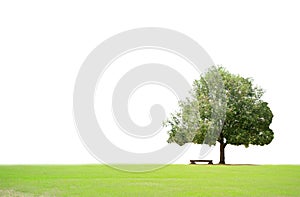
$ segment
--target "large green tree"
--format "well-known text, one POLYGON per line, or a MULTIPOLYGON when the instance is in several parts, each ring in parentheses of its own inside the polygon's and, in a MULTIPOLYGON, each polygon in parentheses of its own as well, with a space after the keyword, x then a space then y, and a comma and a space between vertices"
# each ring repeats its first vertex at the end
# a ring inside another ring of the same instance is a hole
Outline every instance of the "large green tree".
POLYGON ((168 143, 174 142, 180 145, 188 143, 215 145, 218 141, 220 145, 220 164, 225 164, 225 148, 228 144, 235 145, 243 145, 247 147, 250 145, 265 145, 270 144, 274 137, 274 133, 269 127, 272 121, 273 115, 267 103, 262 100, 264 92, 260 87, 253 85, 253 80, 249 78, 244 78, 239 75, 232 74, 223 67, 220 67, 210 70, 201 76, 199 80, 195 80, 191 92, 191 96, 185 100, 179 102, 179 110, 171 115, 163 124, 170 129, 168 143), (221 83, 220 82, 216 79, 221 79, 221 83))

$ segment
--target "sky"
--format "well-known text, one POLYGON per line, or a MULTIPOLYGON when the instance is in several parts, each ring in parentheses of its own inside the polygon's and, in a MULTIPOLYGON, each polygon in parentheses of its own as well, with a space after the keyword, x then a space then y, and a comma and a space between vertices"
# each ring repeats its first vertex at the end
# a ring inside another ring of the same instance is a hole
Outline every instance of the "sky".
MULTIPOLYGON (((300 60, 299 55, 300 48, 299 3, 295 1, 251 1, 244 3, 240 1, 157 1, 113 1, 53 1, 49 2, 33 1, 1 1, 0 6, 0 151, 0 164, 66 164, 99 163, 86 149, 77 132, 73 115, 73 92, 76 78, 80 68, 89 53, 103 41, 114 35, 127 30, 144 27, 159 27, 171 29, 183 33, 196 41, 208 52, 215 64, 225 66, 230 72, 254 79, 254 83, 262 87, 266 92, 263 98, 275 114, 270 128, 275 132, 275 138, 270 145, 261 147, 253 146, 246 148, 242 146, 226 146, 226 163, 282 164, 300 164, 299 145, 300 134, 298 124, 300 105, 299 86, 300 82, 299 73, 300 60)), ((176 109, 176 97, 169 91, 158 85, 148 85, 136 90, 129 102, 129 112, 133 121, 140 125, 149 123, 149 107, 156 103, 161 103, 169 113, 176 109)), ((114 143, 126 150, 145 152, 162 147, 167 137, 163 132, 146 142, 131 139, 120 132, 108 115, 105 127, 112 129, 117 133, 106 133, 107 137, 114 143)), ((95 93, 95 110, 98 116, 109 111, 101 111, 101 101, 104 89, 108 92, 114 88, 112 80, 117 80, 125 71, 117 70, 117 61, 102 79, 104 86, 99 85, 95 93)), ((129 62, 136 64, 150 59, 175 65, 182 61, 167 53, 145 50, 127 57, 129 62)), ((198 158, 201 145, 192 145, 188 151, 174 163, 188 163, 189 159, 198 158)), ((188 69, 178 70, 192 82, 199 75, 186 65, 188 69)), ((218 146, 206 158, 218 161, 218 146)))

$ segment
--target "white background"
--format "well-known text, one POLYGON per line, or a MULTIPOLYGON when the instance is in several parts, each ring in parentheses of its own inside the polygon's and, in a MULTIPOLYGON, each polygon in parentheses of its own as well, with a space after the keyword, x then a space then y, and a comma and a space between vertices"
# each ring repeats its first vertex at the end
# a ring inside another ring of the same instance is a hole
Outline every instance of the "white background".
MULTIPOLYGON (((73 89, 77 73, 86 57, 96 46, 109 37, 125 30, 142 27, 165 27, 182 32, 197 41, 210 55, 216 64, 225 66, 231 72, 254 78, 256 83, 266 90, 265 98, 275 115, 271 127, 275 133, 275 138, 270 145, 262 147, 253 146, 249 148, 230 146, 226 148, 226 163, 262 163, 277 164, 281 163, 300 164, 299 141, 300 137, 299 126, 299 86, 300 82, 299 73, 300 60, 299 56, 300 46, 299 6, 296 1, 249 1, 245 3, 238 1, 159 1, 139 1, 50 1, 46 4, 39 1, 1 1, 0 6, 0 164, 63 163, 98 163, 84 147, 79 138, 74 124, 72 108, 73 89)), ((201 145, 193 145, 189 151, 176 162, 187 163, 189 159, 197 158, 201 145)), ((206 157, 218 162, 218 146, 206 157)), ((138 116, 137 121, 147 122, 148 114, 138 116)), ((139 98, 137 93, 135 99, 139 98)), ((135 110, 134 105, 131 110, 135 110)))

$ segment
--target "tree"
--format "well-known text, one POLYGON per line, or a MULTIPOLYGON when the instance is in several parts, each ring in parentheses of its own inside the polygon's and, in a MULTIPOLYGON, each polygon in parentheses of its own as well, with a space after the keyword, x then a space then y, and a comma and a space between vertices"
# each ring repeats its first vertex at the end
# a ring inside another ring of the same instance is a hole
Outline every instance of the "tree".
POLYGON ((170 127, 168 143, 174 142, 180 145, 188 143, 215 145, 218 141, 220 145, 220 164, 225 164, 225 148, 228 144, 235 145, 243 145, 247 147, 250 145, 258 145, 262 146, 271 143, 274 137, 274 133, 269 127, 272 121, 273 115, 267 103, 262 100, 264 92, 261 88, 253 85, 253 80, 249 78, 244 78, 239 75, 230 74, 223 66, 210 70, 193 83, 193 87, 190 93, 191 96, 185 100, 179 102, 179 106, 180 110, 174 113, 164 122, 164 126, 170 127), (217 76, 221 78, 222 84, 216 82, 217 76))

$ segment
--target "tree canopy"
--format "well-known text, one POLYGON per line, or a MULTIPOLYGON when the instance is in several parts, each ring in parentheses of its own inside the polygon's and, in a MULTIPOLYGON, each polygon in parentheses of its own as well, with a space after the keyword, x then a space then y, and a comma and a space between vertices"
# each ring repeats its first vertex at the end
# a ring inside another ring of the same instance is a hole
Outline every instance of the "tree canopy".
POLYGON ((199 80, 195 80, 190 94, 191 96, 185 100, 179 102, 179 110, 171 114, 169 118, 165 121, 164 125, 170 129, 168 143, 174 142, 180 145, 188 143, 215 145, 218 141, 220 145, 220 163, 225 164, 225 148, 227 144, 236 145, 243 145, 247 147, 250 145, 265 145, 270 144, 274 137, 274 133, 269 127, 272 121, 273 115, 271 110, 268 106, 268 103, 261 99, 264 93, 263 89, 257 86, 253 85, 253 80, 250 78, 244 78, 239 75, 232 74, 222 67, 210 70, 201 76, 199 80), (220 84, 217 79, 218 77, 222 79, 220 84))

